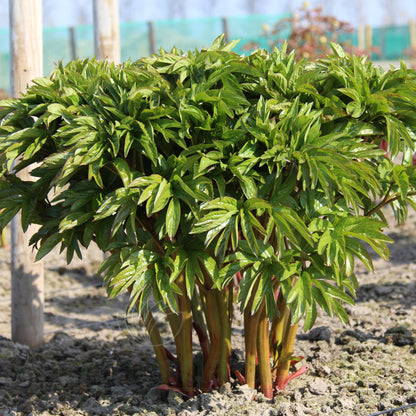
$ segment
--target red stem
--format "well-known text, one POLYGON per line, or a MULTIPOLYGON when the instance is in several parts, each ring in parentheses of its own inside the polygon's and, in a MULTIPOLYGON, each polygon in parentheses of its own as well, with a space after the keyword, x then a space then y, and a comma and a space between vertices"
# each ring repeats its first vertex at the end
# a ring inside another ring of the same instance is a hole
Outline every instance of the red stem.
POLYGON ((298 327, 298 323, 287 327, 283 341, 282 348, 277 367, 276 372, 276 388, 279 390, 284 390, 289 376, 289 372, 291 360, 291 356, 293 355, 293 348, 296 336, 297 329, 298 327))
POLYGON ((234 373, 240 385, 245 385, 246 383, 245 377, 239 372, 241 371, 235 370, 234 373))
POLYGON ((305 373, 309 370, 310 366, 306 365, 300 368, 295 372, 289 375, 285 381, 283 385, 283 389, 285 389, 288 382, 301 375, 305 373))

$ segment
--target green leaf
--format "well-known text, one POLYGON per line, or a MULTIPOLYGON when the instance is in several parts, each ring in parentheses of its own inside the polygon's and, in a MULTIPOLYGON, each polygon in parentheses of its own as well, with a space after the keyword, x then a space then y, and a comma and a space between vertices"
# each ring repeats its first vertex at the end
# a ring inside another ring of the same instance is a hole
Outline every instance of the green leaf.
POLYGON ((310 330, 313 326, 316 320, 317 316, 317 310, 315 302, 312 302, 306 309, 304 325, 303 330, 306 331, 310 330))
POLYGON ((68 215, 60 222, 59 227, 59 231, 62 232, 76 227, 86 223, 86 222, 90 221, 93 217, 93 213, 91 212, 75 212, 68 215))
POLYGON ((386 117, 387 127, 387 131, 388 151, 391 152, 391 156, 394 158, 398 153, 400 148, 399 143, 399 135, 397 130, 392 122, 390 117, 386 117))
MULTIPOLYGON (((386 237, 383 242, 381 238, 376 240, 373 236, 368 236, 369 233, 366 232, 362 233, 348 232, 348 235, 355 238, 360 239, 367 243, 374 249, 377 254, 385 260, 389 259, 390 252, 385 242, 393 242, 393 240, 385 236, 380 232, 380 237, 382 236, 386 237)), ((373 235, 373 233, 370 234, 373 235)))
POLYGON ((193 206, 192 200, 201 201, 206 201, 210 199, 208 196, 199 189, 198 189, 200 184, 199 180, 189 180, 186 177, 186 181, 177 175, 174 175, 171 181, 171 183, 175 190, 175 195, 180 199, 184 200, 189 206, 193 206))
POLYGON ((204 210, 209 210, 218 209, 228 211, 232 213, 234 213, 238 211, 238 202, 235 198, 227 197, 229 196, 222 198, 217 198, 211 201, 205 203, 200 207, 204 210))
POLYGON ((194 106, 190 105, 182 105, 179 111, 181 115, 185 115, 189 116, 197 121, 201 121, 200 122, 205 120, 205 116, 203 112, 201 110, 194 106))
POLYGON ((346 54, 342 47, 339 44, 331 42, 329 44, 333 51, 336 56, 340 58, 345 58, 346 56, 346 54))
POLYGON ((116 169, 125 187, 128 187, 132 181, 132 174, 130 170, 129 166, 125 160, 121 158, 117 157, 119 158, 114 159, 112 163, 116 169))
POLYGON ((45 241, 41 241, 41 244, 39 249, 35 257, 36 261, 40 260, 44 257, 58 244, 62 241, 62 235, 57 233, 56 233, 48 237, 45 241))
POLYGON ((352 99, 352 100, 358 104, 361 102, 361 96, 358 91, 352 88, 338 88, 338 91, 345 95, 346 95, 352 99))
POLYGON ((98 121, 95 117, 89 116, 80 116, 75 119, 76 124, 83 126, 90 127, 95 130, 99 130, 100 126, 99 122, 98 121))
POLYGON ((409 183, 409 178, 405 169, 403 166, 395 166, 392 173, 393 174, 393 178, 396 183, 399 187, 400 193, 402 199, 405 200, 408 192, 410 184, 409 183))
POLYGON ((257 198, 251 198, 244 202, 244 208, 249 211, 256 210, 261 209, 259 210, 267 209, 271 209, 272 205, 267 201, 263 199, 257 198))
POLYGON ((221 285, 224 289, 231 282, 236 275, 236 274, 242 270, 242 266, 240 262, 236 261, 232 261, 234 262, 229 263, 222 267, 219 271, 219 277, 221 281, 221 285))
POLYGON ((145 124, 139 121, 136 121, 140 128, 142 135, 138 138, 138 142, 139 142, 143 149, 143 155, 150 159, 154 165, 157 165, 158 154, 158 150, 155 143, 154 138, 154 131, 151 123, 148 122, 145 124))
POLYGON ((238 227, 238 221, 236 216, 232 216, 227 223, 225 227, 221 226, 210 230, 207 233, 205 241, 205 245, 208 247, 210 243, 216 239, 215 254, 221 258, 223 258, 231 243, 232 250, 236 250, 237 245, 239 240, 238 227), (220 235, 218 237, 219 231, 220 235))
POLYGON ((314 245, 312 237, 308 229, 304 223, 294 210, 289 207, 281 206, 275 206, 271 212, 271 216, 276 226, 280 233, 284 234, 294 245, 299 246, 300 240, 293 231, 293 229, 299 233, 312 247, 313 243, 314 245))
POLYGON ((146 209, 148 216, 154 213, 161 211, 167 204, 172 196, 172 191, 170 183, 163 178, 161 182, 157 188, 157 192, 154 195, 154 199, 152 196, 148 201, 146 209))
POLYGON ((166 216, 166 230, 169 237, 172 238, 174 237, 178 229, 180 223, 181 215, 181 208, 179 200, 174 196, 170 201, 167 209, 166 216))
POLYGON ((225 227, 226 227, 230 219, 235 216, 235 212, 222 210, 212 211, 205 215, 198 221, 194 224, 190 233, 193 234, 203 233, 214 229, 218 232, 225 227))
POLYGON ((202 280, 202 272, 197 258, 196 257, 191 255, 191 257, 190 255, 186 264, 186 270, 185 274, 187 293, 189 298, 191 299, 192 297, 193 292, 195 284, 195 278, 198 277, 202 280))
POLYGON ((349 322, 349 318, 347 313, 340 303, 336 301, 333 302, 333 307, 336 314, 340 320, 344 325, 347 325, 349 322))
POLYGON ((29 144, 23 156, 23 159, 26 160, 30 159, 37 153, 38 153, 47 142, 47 140, 48 140, 46 136, 42 137, 37 138, 29 144))
POLYGON ((346 237, 346 241, 347 253, 352 252, 367 268, 369 270, 374 273, 374 268, 371 256, 368 252, 365 247, 359 240, 348 237, 346 237))
POLYGON ((127 218, 131 216, 135 217, 135 214, 137 206, 133 201, 129 200, 124 204, 122 204, 113 220, 113 224, 110 231, 112 237, 114 237, 117 232, 119 229, 124 223, 127 218))
POLYGON ((312 300, 312 288, 310 275, 306 272, 302 272, 296 281, 289 293, 285 301, 289 304, 293 303, 296 298, 299 303, 306 303, 310 304, 312 300))
POLYGON ((250 248, 256 255, 259 254, 259 249, 256 237, 252 227, 256 225, 255 220, 251 213, 241 208, 239 217, 241 224, 241 230, 250 248))
POLYGON ((318 280, 313 279, 312 294, 315 301, 329 316, 333 316, 332 300, 325 292, 325 290, 318 280))
POLYGON ((65 112, 66 108, 65 106, 59 103, 52 103, 47 106, 47 111, 52 114, 60 116, 65 112))

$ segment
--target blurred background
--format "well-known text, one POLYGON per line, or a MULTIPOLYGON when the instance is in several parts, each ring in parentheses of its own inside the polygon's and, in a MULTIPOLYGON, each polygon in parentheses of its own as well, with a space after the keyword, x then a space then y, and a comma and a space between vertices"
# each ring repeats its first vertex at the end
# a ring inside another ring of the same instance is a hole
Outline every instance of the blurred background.
MULTIPOLYGON (((241 39, 234 51, 247 54, 258 47, 271 49, 282 44, 284 40, 289 40, 289 48, 296 48, 298 57, 316 58, 326 54, 328 41, 337 41, 353 53, 369 55, 373 61, 379 61, 381 66, 398 65, 401 58, 411 65, 416 54, 416 0, 312 0, 308 2, 299 0, 119 0, 121 53, 122 61, 129 59, 135 60, 155 52, 161 47, 168 50, 175 46, 184 51, 210 45, 219 34, 224 33, 228 40, 241 39)), ((65 63, 75 58, 90 57, 94 55, 94 41, 92 0, 43 0, 44 50, 44 72, 47 76, 54 68, 56 63, 61 60, 65 63)), ((9 92, 9 33, 8 0, 0 0, 0 89, 9 92)))

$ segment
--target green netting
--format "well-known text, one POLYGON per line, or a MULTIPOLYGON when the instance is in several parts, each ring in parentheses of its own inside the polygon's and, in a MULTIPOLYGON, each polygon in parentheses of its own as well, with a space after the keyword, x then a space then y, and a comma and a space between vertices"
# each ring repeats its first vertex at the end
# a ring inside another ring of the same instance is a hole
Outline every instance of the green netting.
POLYGON ((192 50, 196 48, 208 47, 212 43, 213 39, 224 31, 222 18, 209 18, 187 19, 160 20, 153 23, 156 50, 160 47, 166 50, 170 50, 173 46, 185 51, 192 50))
POLYGON ((355 32, 350 32, 341 34, 337 37, 337 41, 340 43, 341 43, 347 47, 353 46, 357 46, 358 44, 358 35, 357 31, 353 31, 355 32))
POLYGON ((123 23, 120 27, 121 51, 121 60, 125 61, 129 59, 133 60, 133 61, 150 54, 149 28, 148 23, 142 22, 129 22, 127 23, 123 23))
POLYGON ((94 29, 92 25, 83 25, 75 27, 74 33, 75 43, 75 56, 78 58, 85 58, 94 56, 94 29))
POLYGON ((2 29, 0 32, 0 88, 9 92, 10 74, 9 48, 9 33, 7 29, 2 29))
POLYGON ((69 62, 72 58, 71 49, 71 43, 70 32, 68 28, 54 28, 50 27, 48 28, 44 28, 43 33, 43 63, 44 73, 48 74, 52 72, 58 62, 61 60, 65 63, 69 62))
POLYGON ((406 58, 406 51, 410 46, 410 35, 408 26, 388 26, 390 27, 375 28, 372 32, 372 40, 373 46, 377 47, 380 53, 377 56, 378 59, 385 60, 396 60, 406 58))
MULTIPOLYGON (((161 47, 168 50, 174 46, 185 51, 210 45, 215 37, 227 31, 228 39, 241 39, 234 51, 241 53, 248 53, 244 46, 251 42, 256 44, 260 47, 268 49, 269 45, 267 39, 263 36, 265 24, 272 28, 281 19, 289 16, 288 13, 278 15, 258 15, 235 17, 228 17, 225 23, 223 18, 211 17, 192 19, 181 19, 161 20, 153 21, 154 47, 157 51, 161 47)), ((92 25, 76 26, 73 31, 73 44, 71 40, 71 30, 67 28, 44 28, 44 73, 49 74, 53 69, 56 63, 61 60, 65 63, 74 57, 84 58, 94 56, 94 31, 92 25)), ((373 59, 390 60, 395 60, 406 57, 405 52, 410 46, 409 26, 389 27, 373 29, 373 45, 379 49, 380 54, 373 55, 373 59)), ((151 53, 151 48, 149 32, 149 24, 145 22, 129 22, 120 24, 121 52, 122 61, 129 59, 135 60, 151 53)), ((9 37, 7 28, 0 31, 0 88, 9 91, 9 37)), ((344 36, 342 40, 348 39, 352 45, 357 46, 358 42, 357 32, 344 36)), ((289 33, 281 32, 278 37, 284 39, 289 33)))
MULTIPOLYGON (((242 39, 234 50, 238 53, 248 53, 246 48, 255 43, 259 48, 269 49, 269 44, 267 39, 264 35, 264 25, 267 25, 271 29, 273 29, 276 23, 282 19, 290 16, 290 14, 281 14, 279 15, 259 15, 235 17, 231 17, 227 18, 228 33, 229 39, 242 39)), ((289 30, 280 32, 278 37, 284 39, 288 37, 290 33, 289 30)))

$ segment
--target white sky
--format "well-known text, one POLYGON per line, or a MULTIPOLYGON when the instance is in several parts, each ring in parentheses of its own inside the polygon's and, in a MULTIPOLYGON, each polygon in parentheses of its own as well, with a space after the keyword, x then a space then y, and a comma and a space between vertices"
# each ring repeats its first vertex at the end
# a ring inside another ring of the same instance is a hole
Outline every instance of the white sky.
MULTIPOLYGON (((144 21, 179 17, 226 16, 235 16, 252 13, 257 14, 277 14, 295 10, 303 4, 303 0, 146 0, 119 0, 121 21, 127 20, 134 21, 144 21)), ((368 24, 377 27, 387 24, 406 24, 410 18, 416 18, 416 0, 309 0, 311 5, 322 4, 326 13, 333 15, 356 26, 360 23, 368 24)), ((78 24, 92 24, 92 0, 43 0, 44 26, 72 26, 78 24)), ((8 0, 0 0, 0 28, 8 28, 8 0)))

